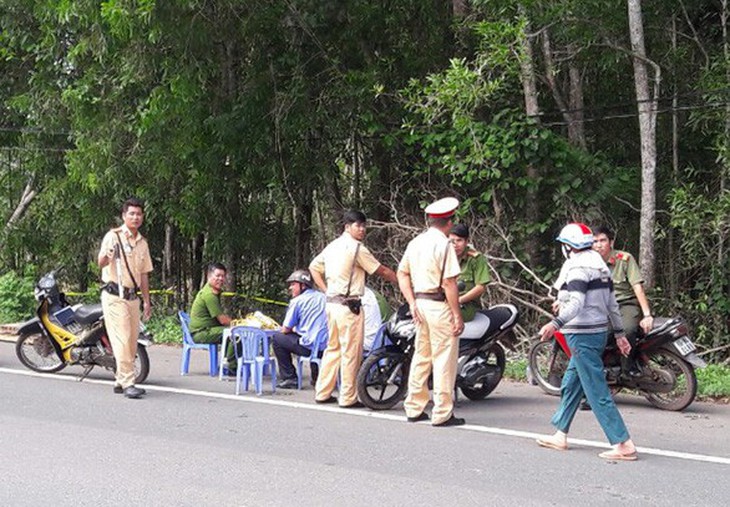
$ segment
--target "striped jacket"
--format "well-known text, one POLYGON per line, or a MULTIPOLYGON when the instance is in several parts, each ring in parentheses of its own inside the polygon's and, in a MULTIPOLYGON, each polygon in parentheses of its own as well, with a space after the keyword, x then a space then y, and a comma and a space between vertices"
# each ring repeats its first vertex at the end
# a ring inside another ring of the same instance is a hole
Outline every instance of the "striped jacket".
POLYGON ((564 264, 556 283, 559 287, 558 300, 561 305, 557 316, 552 323, 565 334, 591 334, 607 331, 609 318, 616 337, 624 336, 623 324, 614 292, 610 271, 600 255, 591 249, 577 252, 573 252, 564 264))

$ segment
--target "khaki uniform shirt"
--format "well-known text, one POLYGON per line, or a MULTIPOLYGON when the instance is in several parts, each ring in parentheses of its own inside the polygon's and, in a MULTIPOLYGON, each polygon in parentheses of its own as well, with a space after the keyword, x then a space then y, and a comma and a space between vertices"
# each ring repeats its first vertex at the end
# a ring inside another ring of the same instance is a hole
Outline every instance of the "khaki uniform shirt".
POLYGON ((430 228, 410 241, 398 267, 398 270, 409 274, 414 292, 438 292, 441 286, 440 280, 457 276, 462 272, 453 246, 442 232, 434 228, 430 228), (444 265, 444 255, 447 259, 444 265))
POLYGON ((327 296, 348 295, 348 287, 352 271, 352 280, 349 290, 349 296, 363 296, 365 286, 365 273, 373 274, 381 265, 364 244, 355 239, 345 231, 341 236, 333 241, 319 254, 310 262, 309 269, 323 275, 327 284, 327 296), (357 249, 357 256, 353 268, 353 260, 357 249))
MULTIPOLYGON (((103 237, 99 255, 105 254, 119 242, 116 233, 118 232, 121 239, 122 250, 126 256, 129 267, 138 285, 140 283, 142 274, 151 272, 153 269, 147 241, 139 232, 134 238, 126 226, 122 226, 111 230, 103 237)), ((111 259, 109 263, 102 270, 101 275, 104 283, 112 282, 119 283, 115 260, 111 259)), ((134 284, 129 274, 127 267, 122 257, 121 261, 122 281, 123 286, 129 288, 133 288, 134 284)))
POLYGON ((637 303, 633 285, 644 282, 636 259, 628 252, 612 250, 607 261, 607 264, 612 274, 612 277, 616 299, 619 304, 632 302, 637 303))

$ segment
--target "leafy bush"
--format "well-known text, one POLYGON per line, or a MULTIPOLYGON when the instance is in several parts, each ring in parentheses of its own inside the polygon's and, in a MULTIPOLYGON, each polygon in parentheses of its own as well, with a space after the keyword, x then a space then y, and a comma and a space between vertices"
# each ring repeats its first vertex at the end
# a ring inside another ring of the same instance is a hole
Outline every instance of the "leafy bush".
POLYGON ((178 344, 182 344, 182 334, 180 324, 176 316, 172 315, 153 315, 149 322, 146 323, 147 328, 153 335, 155 343, 178 344))
POLYGON ((34 314, 35 306, 34 294, 33 294, 35 282, 33 276, 29 275, 22 277, 13 271, 9 271, 0 277, 0 323, 12 323, 28 319, 34 314))
POLYGON ((717 364, 711 364, 704 368, 696 370, 698 381, 698 393, 703 396, 722 397, 726 397, 730 396, 730 367, 717 364))
POLYGON ((527 359, 512 359, 508 358, 505 367, 504 377, 512 380, 524 382, 527 380, 526 373, 527 363, 527 359))

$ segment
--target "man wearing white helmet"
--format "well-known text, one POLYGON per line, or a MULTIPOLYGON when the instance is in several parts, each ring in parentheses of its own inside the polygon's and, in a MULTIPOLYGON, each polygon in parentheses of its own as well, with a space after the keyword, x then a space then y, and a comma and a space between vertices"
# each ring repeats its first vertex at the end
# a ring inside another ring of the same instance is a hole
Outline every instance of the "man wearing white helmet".
POLYGON ((568 450, 567 435, 576 412, 585 394, 598 421, 612 446, 611 450, 598 454, 602 459, 631 461, 637 459, 636 450, 609 390, 603 370, 602 354, 606 344, 609 319, 614 330, 618 347, 623 355, 627 355, 631 347, 625 336, 609 270, 599 253, 592 249, 594 239, 591 230, 583 223, 572 223, 562 229, 557 239, 561 243, 566 260, 561 269, 558 281, 560 288, 556 307, 557 317, 540 329, 541 341, 549 340, 558 329, 563 332, 571 351, 571 358, 562 382, 560 406, 550 422, 558 429, 554 435, 537 439, 539 446, 560 450, 568 450))
MULTIPOLYGON (((297 269, 286 280, 291 297, 283 323, 279 332, 272 336, 273 349, 276 356, 281 378, 277 384, 277 388, 288 389, 294 389, 298 388, 297 373, 292 361, 292 353, 301 356, 309 356, 315 344, 318 344, 318 353, 321 357, 322 351, 326 348, 328 337, 327 321, 325 309, 326 305, 326 298, 323 293, 313 289, 313 281, 310 272, 305 269, 297 269)), ((313 386, 319 373, 316 363, 311 363, 311 378, 313 386)))
POLYGON ((430 228, 410 242, 399 265, 397 275, 400 289, 408 303, 417 328, 415 348, 409 375, 408 392, 404 405, 408 422, 428 421, 428 416, 424 411, 429 400, 428 381, 429 374, 433 371, 433 398, 434 406, 431 419, 434 426, 455 426, 465 424, 464 419, 455 417, 453 413, 453 399, 458 353, 458 337, 463 330, 464 325, 459 305, 457 279, 460 273, 460 266, 453 246, 447 236, 453 224, 452 217, 459 203, 456 198, 445 198, 431 204, 425 209, 430 228))

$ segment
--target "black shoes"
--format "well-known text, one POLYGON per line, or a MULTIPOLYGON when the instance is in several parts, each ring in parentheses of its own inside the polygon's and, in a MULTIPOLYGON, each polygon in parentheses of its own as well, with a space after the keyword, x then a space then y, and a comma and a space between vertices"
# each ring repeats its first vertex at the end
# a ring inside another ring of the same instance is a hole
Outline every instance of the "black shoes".
POLYGON ((423 412, 417 416, 413 417, 407 417, 407 422, 412 423, 414 423, 422 421, 428 421, 429 419, 429 415, 424 412, 423 412))
POLYGON ((355 403, 346 406, 342 406, 339 408, 351 409, 358 408, 362 408, 366 407, 359 401, 356 401, 355 403))
POLYGON ((284 379, 277 382, 276 387, 276 388, 285 389, 297 389, 298 387, 298 383, 297 379, 284 379))
POLYGON ((124 390, 121 386, 122 385, 115 384, 113 388, 113 392, 116 394, 121 394, 125 391, 124 390))
POLYGON ((437 424, 433 424, 433 426, 437 427, 441 427, 460 426, 465 424, 465 419, 455 417, 452 413, 452 416, 447 420, 441 423, 437 424))
POLYGON ((338 402, 337 398, 330 396, 329 398, 322 400, 315 399, 315 402, 318 404, 333 404, 338 402))
POLYGON ((126 398, 133 399, 137 399, 143 396, 147 392, 141 388, 137 388, 135 385, 124 388, 123 393, 126 398))

